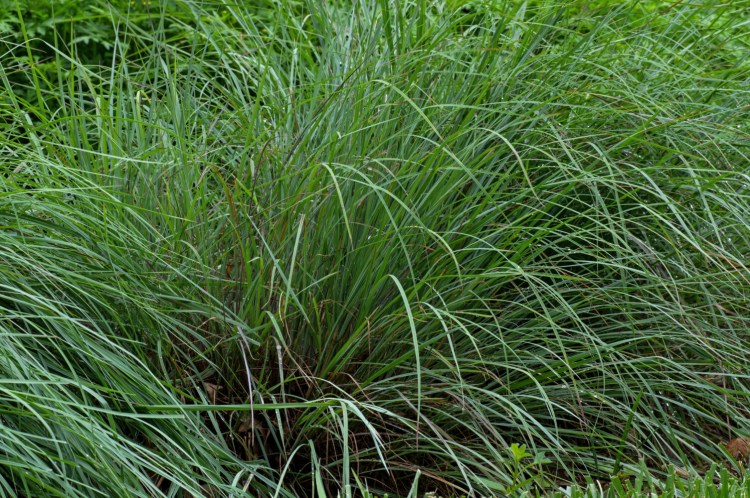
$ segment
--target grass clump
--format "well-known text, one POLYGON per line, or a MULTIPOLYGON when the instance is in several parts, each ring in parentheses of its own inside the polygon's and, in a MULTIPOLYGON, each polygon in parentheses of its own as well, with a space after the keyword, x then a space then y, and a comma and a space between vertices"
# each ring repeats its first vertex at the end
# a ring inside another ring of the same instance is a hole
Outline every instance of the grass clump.
MULTIPOLYGON (((748 2, 671 5, 460 2, 276 2, 258 6, 226 0, 215 6, 185 1, 178 13, 164 5, 145 26, 135 7, 105 9, 116 29, 111 62, 86 65, 61 45, 49 44, 61 67, 54 80, 29 67, 35 98, 22 97, 4 77, 0 207, 3 266, 0 276, 2 354, 3 485, 9 494, 83 496, 194 496, 383 494, 502 495, 559 490, 569 484, 631 475, 644 466, 661 479, 672 465, 701 473, 729 461, 724 444, 747 433, 748 274, 748 60, 741 38, 748 2)), ((23 62, 8 56, 1 61, 6 75, 23 62)))

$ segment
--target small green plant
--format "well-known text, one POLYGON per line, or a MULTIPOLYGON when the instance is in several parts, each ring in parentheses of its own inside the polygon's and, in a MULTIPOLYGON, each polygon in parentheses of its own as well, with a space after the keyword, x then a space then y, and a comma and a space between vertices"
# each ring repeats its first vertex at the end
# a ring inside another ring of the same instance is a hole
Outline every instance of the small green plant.
POLYGON ((547 488, 548 484, 544 477, 543 466, 551 463, 551 460, 546 457, 544 453, 540 453, 535 455, 529 454, 525 445, 520 445, 513 443, 508 450, 511 456, 506 465, 509 471, 509 475, 512 483, 497 490, 508 496, 514 496, 523 494, 529 495, 547 488))
POLYGON ((669 469, 665 478, 658 478, 652 475, 645 465, 641 465, 638 469, 634 471, 634 475, 628 478, 617 476, 610 481, 596 482, 590 481, 586 486, 568 486, 565 490, 559 491, 551 495, 557 498, 620 498, 665 497, 700 498, 742 498, 750 495, 750 480, 743 476, 736 476, 731 474, 723 467, 713 466, 701 476, 696 473, 690 476, 686 476, 684 471, 677 472, 673 467, 669 469))

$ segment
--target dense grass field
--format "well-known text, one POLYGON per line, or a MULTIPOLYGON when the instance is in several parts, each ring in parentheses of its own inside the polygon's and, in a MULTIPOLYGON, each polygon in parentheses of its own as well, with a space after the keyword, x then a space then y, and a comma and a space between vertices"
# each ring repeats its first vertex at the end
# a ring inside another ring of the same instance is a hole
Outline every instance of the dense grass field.
POLYGON ((594 496, 661 492, 694 496, 742 493, 750 425, 750 0, 670 2, 431 0, 128 1, 22 0, 0 10, 0 495, 33 497, 450 496, 594 496))

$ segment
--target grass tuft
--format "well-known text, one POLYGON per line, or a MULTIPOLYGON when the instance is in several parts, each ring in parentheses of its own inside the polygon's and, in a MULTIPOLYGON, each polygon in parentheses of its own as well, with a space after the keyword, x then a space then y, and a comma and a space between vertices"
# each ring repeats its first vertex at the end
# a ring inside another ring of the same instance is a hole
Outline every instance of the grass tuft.
POLYGON ((44 47, 56 64, 33 59, 39 41, 24 31, 24 47, 7 43, 0 61, 0 307, 0 489, 23 496, 415 496, 508 495, 549 492, 588 497, 597 484, 690 492, 674 468, 685 469, 703 491, 716 474, 726 486, 744 487, 727 473, 743 469, 726 450, 727 442, 747 436, 750 218, 749 50, 744 39, 750 2, 678 2, 359 2, 287 1, 254 3, 223 1, 95 6, 115 30, 108 62, 82 60, 67 40, 49 39, 44 47))

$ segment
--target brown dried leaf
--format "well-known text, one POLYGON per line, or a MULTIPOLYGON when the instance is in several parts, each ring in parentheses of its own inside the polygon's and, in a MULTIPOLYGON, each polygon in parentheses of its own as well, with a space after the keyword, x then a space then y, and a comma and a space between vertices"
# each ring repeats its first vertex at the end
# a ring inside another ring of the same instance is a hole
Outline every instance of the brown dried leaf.
POLYGON ((736 438, 727 443, 725 447, 728 453, 736 460, 747 460, 750 455, 750 438, 736 438))
POLYGON ((206 392, 208 398, 211 404, 216 404, 217 396, 219 391, 222 387, 212 383, 204 382, 203 385, 206 392))
POLYGON ((686 468, 678 466, 674 467, 674 474, 679 477, 685 479, 686 479, 690 478, 690 474, 688 470, 686 468))

